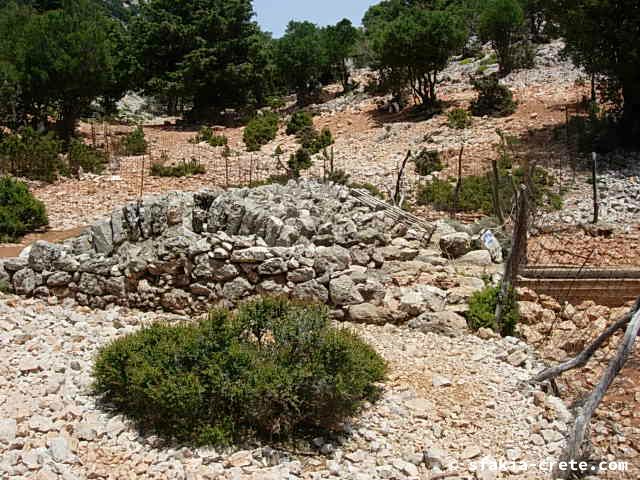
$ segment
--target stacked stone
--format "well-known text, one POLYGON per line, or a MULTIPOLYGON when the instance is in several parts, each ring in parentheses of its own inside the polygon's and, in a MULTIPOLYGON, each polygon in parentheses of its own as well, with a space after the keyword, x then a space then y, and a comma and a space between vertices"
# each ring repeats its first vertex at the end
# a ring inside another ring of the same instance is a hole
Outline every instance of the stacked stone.
MULTIPOLYGON (((202 311, 217 303, 233 306, 242 299, 258 294, 287 295, 297 299, 331 304, 338 308, 370 300, 379 301, 384 295, 382 284, 364 276, 366 270, 379 268, 385 260, 374 250, 392 241, 392 237, 407 233, 407 227, 396 225, 383 214, 359 203, 345 187, 301 181, 252 189, 238 189, 227 191, 205 191, 194 194, 174 193, 130 204, 114 211, 109 219, 98 222, 81 235, 60 245, 38 241, 21 257, 8 260, 0 267, 1 276, 19 295, 72 297, 80 303, 99 308, 112 304, 149 309, 161 307, 171 311, 184 312, 202 311)), ((428 242, 428 232, 422 232, 423 240, 428 242)))

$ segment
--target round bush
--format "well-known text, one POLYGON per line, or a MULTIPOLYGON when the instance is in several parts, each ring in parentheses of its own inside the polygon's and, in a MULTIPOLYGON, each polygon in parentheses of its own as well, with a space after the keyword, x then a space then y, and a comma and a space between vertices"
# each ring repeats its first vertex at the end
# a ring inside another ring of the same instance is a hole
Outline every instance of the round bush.
POLYGON ((0 178, 0 242, 15 241, 21 236, 35 230, 48 224, 48 220, 44 204, 33 196, 24 183, 6 176, 0 178))
POLYGON ((469 327, 473 330, 478 330, 481 328, 489 328, 504 336, 513 336, 520 317, 515 293, 512 289, 507 295, 504 306, 502 326, 498 325, 496 321, 495 313, 501 288, 498 286, 489 285, 482 290, 477 292, 472 295, 469 301, 469 308, 467 316, 469 327))
POLYGON ((313 118, 311 113, 303 111, 296 111, 291 117, 288 123, 287 122, 286 133, 288 135, 294 135, 306 128, 313 127, 313 118))
POLYGON ((261 299, 244 305, 235 313, 225 310, 215 310, 200 322, 171 325, 157 323, 119 339, 101 349, 94 366, 94 392, 141 425, 166 437, 199 445, 223 445, 252 436, 283 439, 306 431, 330 426, 357 412, 363 400, 374 400, 379 391, 375 384, 384 378, 386 367, 382 358, 356 335, 330 326, 326 308, 322 306, 303 306, 281 299, 261 299))

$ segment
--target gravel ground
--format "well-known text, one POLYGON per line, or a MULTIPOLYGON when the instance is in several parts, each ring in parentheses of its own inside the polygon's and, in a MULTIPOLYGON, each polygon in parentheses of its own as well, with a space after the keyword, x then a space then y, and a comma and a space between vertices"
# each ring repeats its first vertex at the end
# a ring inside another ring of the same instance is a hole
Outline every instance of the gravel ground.
POLYGON ((379 350, 391 366, 382 399, 337 433, 308 442, 305 454, 266 445, 244 445, 240 451, 221 451, 173 446, 164 448, 154 436, 142 436, 123 418, 100 409, 88 392, 91 382, 91 362, 100 346, 151 321, 178 317, 126 310, 93 311, 70 304, 61 305, 0 294, 0 478, 75 479, 183 478, 196 479, 305 479, 328 478, 359 479, 428 479, 429 472, 458 471, 462 478, 501 478, 540 479, 546 476, 534 467, 523 473, 512 466, 511 471, 470 473, 471 463, 486 459, 538 462, 555 457, 562 443, 567 411, 559 401, 519 388, 519 382, 530 377, 534 361, 526 346, 514 339, 484 340, 471 335, 454 339, 392 326, 350 325, 379 350))

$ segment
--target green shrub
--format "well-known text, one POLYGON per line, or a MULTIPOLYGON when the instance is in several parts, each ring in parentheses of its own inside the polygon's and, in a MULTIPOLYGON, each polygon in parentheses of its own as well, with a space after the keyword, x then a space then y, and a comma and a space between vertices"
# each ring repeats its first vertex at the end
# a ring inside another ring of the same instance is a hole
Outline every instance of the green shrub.
POLYGON ((206 169, 200 162, 195 159, 193 159, 188 162, 184 160, 175 165, 168 165, 166 166, 160 162, 153 163, 151 166, 151 176, 168 177, 186 177, 206 173, 206 169))
POLYGON ((83 171, 98 174, 103 172, 108 161, 106 153, 103 151, 90 147, 80 140, 72 140, 70 144, 68 155, 68 160, 69 166, 73 172, 77 172, 80 167, 83 171))
POLYGON ((304 148, 300 148, 293 154, 291 154, 289 159, 287 163, 288 167, 291 172, 292 176, 299 177, 302 170, 305 170, 311 167, 313 163, 309 151, 304 148))
POLYGON ((17 240, 21 236, 42 227, 48 225, 48 220, 44 204, 32 195, 25 184, 9 177, 0 177, 0 242, 8 242, 17 240))
POLYGON ((279 119, 278 115, 272 112, 265 112, 251 120, 245 128, 243 135, 243 140, 249 152, 259 151, 262 146, 267 144, 276 138, 279 124, 279 119))
POLYGON ((312 154, 316 154, 333 144, 334 142, 333 136, 329 128, 324 128, 319 132, 313 127, 305 127, 297 133, 297 138, 302 148, 308 151, 312 154))
POLYGON ((4 280, 0 280, 0 293, 4 293, 5 294, 10 293, 12 292, 12 288, 10 284, 6 281, 4 280))
POLYGON ((497 324, 495 314, 497 304, 501 288, 497 286, 488 285, 482 290, 473 294, 469 300, 469 309, 467 313, 467 318, 469 326, 474 331, 483 328, 489 328, 504 336, 511 336, 515 334, 516 327, 520 317, 516 297, 513 289, 508 293, 503 310, 503 318, 501 327, 497 324))
POLYGON ((335 169, 327 174, 326 180, 338 184, 343 185, 347 185, 350 179, 350 175, 345 170, 341 169, 335 169))
POLYGON ((320 428, 327 428, 357 413, 364 400, 374 401, 380 391, 375 383, 384 380, 386 366, 384 360, 357 336, 347 330, 331 328, 326 307, 297 305, 283 299, 261 299, 244 305, 235 313, 225 310, 215 310, 199 322, 174 325, 157 323, 116 340, 100 350, 93 369, 95 394, 140 425, 165 437, 197 445, 222 445, 255 437, 268 440, 289 438, 320 428))
POLYGON ((296 111, 291 117, 288 123, 287 122, 286 133, 288 135, 294 135, 302 130, 313 126, 313 118, 310 112, 302 111, 296 111))
POLYGON ((126 156, 133 156, 144 155, 147 151, 148 145, 145 136, 143 128, 140 125, 124 137, 117 146, 119 153, 126 156))
POLYGON ((460 108, 455 108, 447 113, 448 125, 450 128, 457 129, 465 129, 471 126, 473 122, 471 117, 468 112, 464 109, 460 108))
POLYGON ((414 158, 415 166, 415 170, 418 175, 425 176, 431 175, 432 173, 443 170, 444 167, 441 161, 440 154, 437 150, 432 150, 422 149, 420 153, 414 158))
POLYGON ((509 88, 501 84, 496 75, 490 75, 486 77, 477 77, 472 80, 473 87, 478 93, 478 98, 471 104, 471 111, 474 116, 482 116, 486 115, 496 117, 502 117, 512 115, 516 110, 516 103, 513 99, 513 95, 509 88))
POLYGON ((17 133, 5 135, 0 138, 0 171, 18 177, 24 177, 35 180, 52 181, 56 179, 58 173, 64 166, 59 156, 62 148, 61 142, 57 140, 53 133, 42 134, 31 128, 24 128, 17 133))
MULTIPOLYGON (((419 186, 417 194, 417 201, 419 205, 429 205, 440 210, 449 210, 455 207, 458 211, 467 212, 481 212, 487 214, 494 213, 493 188, 491 179, 486 176, 469 176, 463 178, 457 201, 455 201, 456 182, 452 181, 434 179, 419 186)), ((531 197, 537 206, 543 210, 557 210, 562 208, 562 198, 560 194, 553 192, 551 188, 555 183, 555 178, 541 167, 537 167, 532 170, 530 188, 532 188, 531 197)), ((498 188, 499 200, 504 211, 511 211, 515 197, 514 185, 518 185, 524 182, 524 172, 520 167, 510 169, 501 167, 499 171, 500 182, 498 188)))
POLYGON ((202 142, 207 142, 210 146, 215 147, 222 147, 228 145, 228 141, 227 137, 223 135, 219 135, 215 134, 212 128, 207 126, 202 126, 198 133, 190 142, 196 144, 202 142))

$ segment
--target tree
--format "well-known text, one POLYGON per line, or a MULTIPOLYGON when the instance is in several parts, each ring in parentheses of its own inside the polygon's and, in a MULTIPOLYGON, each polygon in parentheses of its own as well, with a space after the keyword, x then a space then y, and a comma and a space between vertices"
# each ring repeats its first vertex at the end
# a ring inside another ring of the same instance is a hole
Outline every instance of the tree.
POLYGON ((327 62, 329 66, 342 85, 345 92, 349 89, 349 85, 350 74, 347 62, 354 53, 356 44, 359 38, 359 30, 352 25, 351 21, 347 19, 343 19, 334 26, 328 26, 323 31, 323 39, 324 47, 327 57, 327 62))
POLYGON ((393 77, 395 82, 407 83, 423 104, 434 104, 437 100, 436 94, 437 76, 446 66, 451 55, 464 46, 466 39, 466 33, 459 18, 449 11, 443 10, 430 10, 418 7, 405 9, 395 20, 388 22, 375 21, 373 47, 377 54, 380 67, 393 77))
POLYGON ((310 22, 299 22, 291 21, 288 26, 284 36, 278 40, 276 50, 276 62, 281 76, 285 83, 298 94, 299 103, 305 103, 310 95, 314 93, 320 84, 321 77, 326 70, 328 63, 326 51, 323 47, 321 32, 316 25, 310 22))
POLYGON ((566 39, 566 51, 577 65, 583 67, 589 73, 605 78, 609 87, 602 92, 608 96, 607 100, 619 101, 617 97, 621 94, 620 134, 625 144, 629 146, 640 145, 640 68, 640 4, 636 0, 557 0, 550 9, 553 19, 558 23, 561 34, 566 39))
POLYGON ((73 134, 80 115, 88 110, 92 102, 105 96, 119 97, 124 90, 124 77, 115 74, 122 58, 115 33, 121 26, 107 16, 100 6, 89 0, 63 0, 60 8, 40 12, 29 6, 9 4, 0 12, 0 77, 5 83, 4 91, 13 92, 11 119, 14 128, 22 124, 46 125, 52 113, 60 136, 66 143, 73 134))
POLYGON ((254 14, 251 0, 150 0, 141 5, 139 15, 131 21, 132 40, 140 68, 140 83, 146 93, 160 97, 165 101, 170 112, 175 113, 179 102, 193 106, 192 114, 196 116, 209 116, 225 108, 256 107, 263 101, 262 80, 268 65, 268 55, 261 49, 270 47, 271 38, 261 32, 252 18, 254 14))
POLYGON ((514 66, 515 54, 514 47, 521 33, 524 22, 524 12, 518 0, 488 0, 485 5, 480 17, 480 32, 482 37, 491 41, 493 47, 497 55, 501 75, 507 75, 513 70, 514 66))

